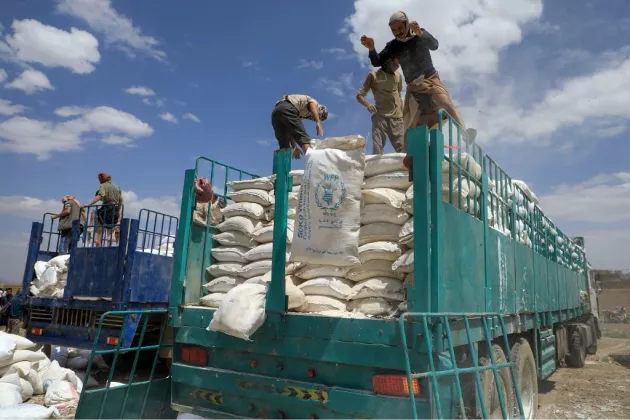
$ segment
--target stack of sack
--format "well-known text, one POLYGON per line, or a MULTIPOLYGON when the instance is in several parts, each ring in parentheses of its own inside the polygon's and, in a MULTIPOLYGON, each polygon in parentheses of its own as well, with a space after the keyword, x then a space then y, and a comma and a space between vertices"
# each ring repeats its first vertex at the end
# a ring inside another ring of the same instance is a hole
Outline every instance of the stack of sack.
POLYGON ((478 217, 481 213, 479 200, 481 193, 481 185, 482 169, 479 163, 469 154, 465 152, 453 152, 452 155, 446 154, 450 161, 445 158, 442 162, 442 190, 443 200, 450 203, 457 208, 478 217), (461 188, 460 185, 460 171, 459 167, 464 168, 461 172, 461 188))
POLYGON ((57 361, 51 362, 41 350, 37 351, 33 350, 36 345, 24 337, 0 332, 0 417, 7 418, 48 418, 54 415, 59 416, 58 409, 69 407, 76 407, 83 387, 82 382, 72 370, 60 367, 57 361), (31 404, 25 405, 21 404, 33 396, 45 394, 44 403, 46 407, 31 404))
POLYGON ((67 279, 69 259, 70 255, 60 255, 48 261, 37 261, 34 265, 35 280, 32 281, 29 288, 29 292, 34 296, 41 297, 62 298, 67 279))
POLYGON ((146 243, 138 245, 138 250, 142 252, 165 256, 172 257, 174 253, 175 245, 175 236, 165 236, 161 238, 156 234, 155 238, 147 238, 146 243))

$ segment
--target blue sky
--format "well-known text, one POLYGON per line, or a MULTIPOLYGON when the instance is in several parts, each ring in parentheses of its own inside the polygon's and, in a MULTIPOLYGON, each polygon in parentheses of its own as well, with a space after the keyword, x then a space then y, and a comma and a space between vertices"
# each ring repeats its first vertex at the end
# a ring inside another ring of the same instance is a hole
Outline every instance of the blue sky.
POLYGON ((478 141, 513 178, 525 180, 540 197, 543 208, 568 234, 586 234, 590 259, 599 267, 628 268, 626 253, 630 199, 630 172, 627 116, 630 111, 630 18, 630 6, 624 0, 607 0, 605 9, 593 2, 562 0, 517 0, 487 5, 468 0, 387 1, 375 0, 304 2, 237 1, 227 4, 197 0, 188 0, 185 7, 166 0, 57 0, 49 2, 6 0, 0 18, 0 242, 0 279, 14 279, 22 273, 26 235, 32 221, 45 211, 58 208, 60 198, 67 193, 87 202, 98 187, 96 173, 107 170, 127 195, 130 213, 144 206, 177 213, 184 170, 191 167, 200 154, 260 174, 269 174, 276 144, 270 124, 270 112, 277 98, 288 93, 308 93, 327 105, 334 117, 324 124, 325 135, 369 134, 369 113, 353 99, 369 68, 358 38, 363 32, 375 37, 379 49, 390 37, 387 21, 390 13, 403 8, 440 40, 440 48, 434 55, 434 62, 469 125, 479 129, 478 141))

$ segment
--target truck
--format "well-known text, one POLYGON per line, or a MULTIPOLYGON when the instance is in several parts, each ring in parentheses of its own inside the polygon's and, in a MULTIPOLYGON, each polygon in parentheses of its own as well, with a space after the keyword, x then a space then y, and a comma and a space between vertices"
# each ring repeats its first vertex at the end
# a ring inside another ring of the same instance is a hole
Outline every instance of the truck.
MULTIPOLYGON (((249 341, 206 329, 216 310, 199 305, 213 246, 214 227, 193 222, 195 179, 200 175, 199 166, 185 171, 178 238, 168 314, 174 337, 172 369, 169 380, 131 382, 124 387, 83 392, 76 418, 172 418, 179 412, 210 418, 417 418, 504 417, 536 418, 538 407, 538 380, 546 380, 560 367, 579 368, 584 366, 586 354, 596 352, 600 333, 593 279, 583 247, 563 234, 530 197, 534 195, 519 186, 479 146, 462 143, 461 129, 442 109, 437 128, 420 127, 407 131, 408 154, 412 157, 414 253, 413 279, 406 283, 406 308, 392 318, 352 318, 288 312, 285 291, 285 282, 288 194, 291 188, 290 151, 274 152, 275 200, 273 263, 265 306, 266 320, 249 341), (108 406, 103 400, 143 394, 143 400, 136 405, 108 406), (452 193, 465 182, 477 184, 479 198, 452 193), (464 164, 463 152, 473 157, 482 169, 480 179, 475 182, 469 161, 464 164)), ((240 178, 245 172, 207 159, 211 167, 224 169, 226 185, 229 173, 240 178)))
MULTIPOLYGON (((125 217, 124 210, 118 223, 106 230, 100 243, 94 240, 94 231, 100 228, 94 217, 102 206, 93 206, 86 209, 87 218, 83 227, 76 220, 72 226, 73 245, 67 258, 67 272, 60 272, 60 286, 55 293, 49 293, 44 296, 29 294, 26 307, 26 337, 34 342, 43 344, 49 352, 51 345, 90 349, 96 343, 100 349, 114 349, 120 341, 121 348, 128 348, 138 336, 139 317, 108 315, 112 311, 137 309, 165 311, 168 304, 174 260, 173 255, 179 218, 147 209, 140 209, 137 219, 125 217), (101 329, 96 328, 102 317, 104 322, 101 329), (160 253, 160 245, 165 244, 160 253)), ((59 256, 61 237, 51 213, 46 213, 40 221, 32 223, 22 287, 27 293, 36 277, 36 265, 48 262, 59 256)), ((157 344, 162 320, 155 316, 148 327, 148 333, 157 344)))

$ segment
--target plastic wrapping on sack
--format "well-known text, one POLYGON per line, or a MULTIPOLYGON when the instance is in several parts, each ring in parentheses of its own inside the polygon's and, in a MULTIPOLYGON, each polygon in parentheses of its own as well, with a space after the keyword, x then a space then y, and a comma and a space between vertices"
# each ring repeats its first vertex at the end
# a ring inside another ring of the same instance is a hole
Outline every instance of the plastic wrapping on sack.
POLYGON ((381 241, 362 245, 359 249, 359 254, 362 265, 363 264, 371 260, 388 260, 394 262, 403 253, 397 243, 393 242, 385 242, 381 241))
POLYGON ((68 381, 79 394, 82 390, 83 386, 82 382, 72 370, 62 367, 54 360, 43 374, 42 379, 45 392, 53 382, 60 381, 68 381))
POLYGON ((405 201, 405 190, 398 190, 390 188, 376 188, 372 189, 362 189, 362 199, 364 205, 371 204, 384 204, 397 209, 402 209, 405 201))
POLYGON ((331 138, 311 143, 311 147, 306 154, 305 170, 300 191, 293 241, 291 260, 321 265, 350 266, 359 263, 358 252, 358 242, 360 222, 361 185, 363 180, 365 161, 365 139, 359 136, 331 138))
POLYGON ((267 289, 266 285, 254 284, 242 284, 237 286, 228 292, 215 313, 207 329, 211 331, 218 331, 239 338, 250 341, 250 336, 253 334, 263 325, 266 318, 265 307, 265 302, 267 289))
POLYGON ((368 243, 384 241, 394 242, 398 240, 401 227, 396 224, 379 222, 377 223, 366 224, 361 227, 360 231, 359 244, 361 246, 368 243))
POLYGON ((359 266, 354 267, 346 274, 346 278, 352 281, 357 282, 371 278, 378 277, 384 277, 393 278, 401 280, 405 277, 404 273, 397 273, 392 270, 392 261, 386 260, 372 259, 359 266))
POLYGON ((393 278, 383 277, 375 277, 359 282, 354 285, 348 299, 350 300, 370 298, 380 298, 398 301, 403 301, 405 297, 404 294, 404 285, 402 281, 393 278))
POLYGON ((44 404, 49 407, 54 407, 61 409, 72 407, 76 407, 78 405, 79 395, 74 386, 69 382, 65 380, 54 380, 48 387, 45 395, 44 404))
POLYGON ((215 260, 219 262, 228 262, 241 263, 245 264, 249 261, 243 256, 250 250, 245 247, 231 246, 233 247, 218 247, 211 249, 211 253, 215 260))
POLYGON ((10 407, 4 407, 0 412, 0 419, 27 419, 31 420, 36 419, 40 419, 57 418, 61 416, 57 408, 53 407, 45 407, 41 405, 33 404, 25 404, 19 403, 10 407))
POLYGON ((404 210, 391 207, 385 204, 367 204, 361 208, 361 224, 366 225, 376 223, 390 223, 399 225, 403 225, 409 218, 409 214, 404 210))
POLYGON ((243 283, 244 279, 240 277, 234 276, 223 276, 215 279, 203 285, 204 288, 210 293, 226 293, 234 287, 239 284, 243 283))
POLYGON ((390 172, 400 171, 404 169, 403 165, 403 161, 406 155, 405 153, 387 153, 389 154, 375 155, 367 155, 365 159, 365 177, 370 177, 390 172))
POLYGON ((0 378, 0 414, 7 408, 22 403, 23 401, 20 390, 21 384, 19 376, 14 374, 15 375, 10 375, 7 379, 6 377, 0 378))
POLYGON ((296 309, 299 312, 322 313, 330 311, 339 311, 346 312, 347 303, 339 299, 327 296, 311 295, 305 295, 305 302, 303 305, 296 309))
POLYGON ((252 189, 258 189, 266 191, 270 191, 274 189, 274 184, 270 177, 263 177, 254 179, 235 181, 230 181, 226 183, 232 190, 237 191, 252 189))
POLYGON ((350 267, 321 266, 317 265, 309 265, 300 269, 295 275, 299 278, 304 280, 308 280, 316 278, 325 277, 338 277, 343 278, 350 269, 350 267))
POLYGON ((343 300, 347 300, 352 290, 353 284, 351 281, 345 279, 332 277, 325 277, 321 278, 317 278, 305 281, 297 287, 307 296, 312 295, 327 296, 343 300))

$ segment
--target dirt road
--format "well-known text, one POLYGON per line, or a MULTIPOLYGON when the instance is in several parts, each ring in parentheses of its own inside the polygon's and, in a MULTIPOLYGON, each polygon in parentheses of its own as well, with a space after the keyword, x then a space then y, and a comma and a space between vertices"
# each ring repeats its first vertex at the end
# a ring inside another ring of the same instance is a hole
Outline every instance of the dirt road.
POLYGON ((562 368, 553 374, 550 380, 542 382, 540 386, 540 406, 537 418, 562 419, 592 419, 613 418, 626 419, 630 418, 630 339, 624 338, 612 338, 604 337, 599 342, 599 347, 597 355, 587 357, 585 368, 579 369, 562 368))

